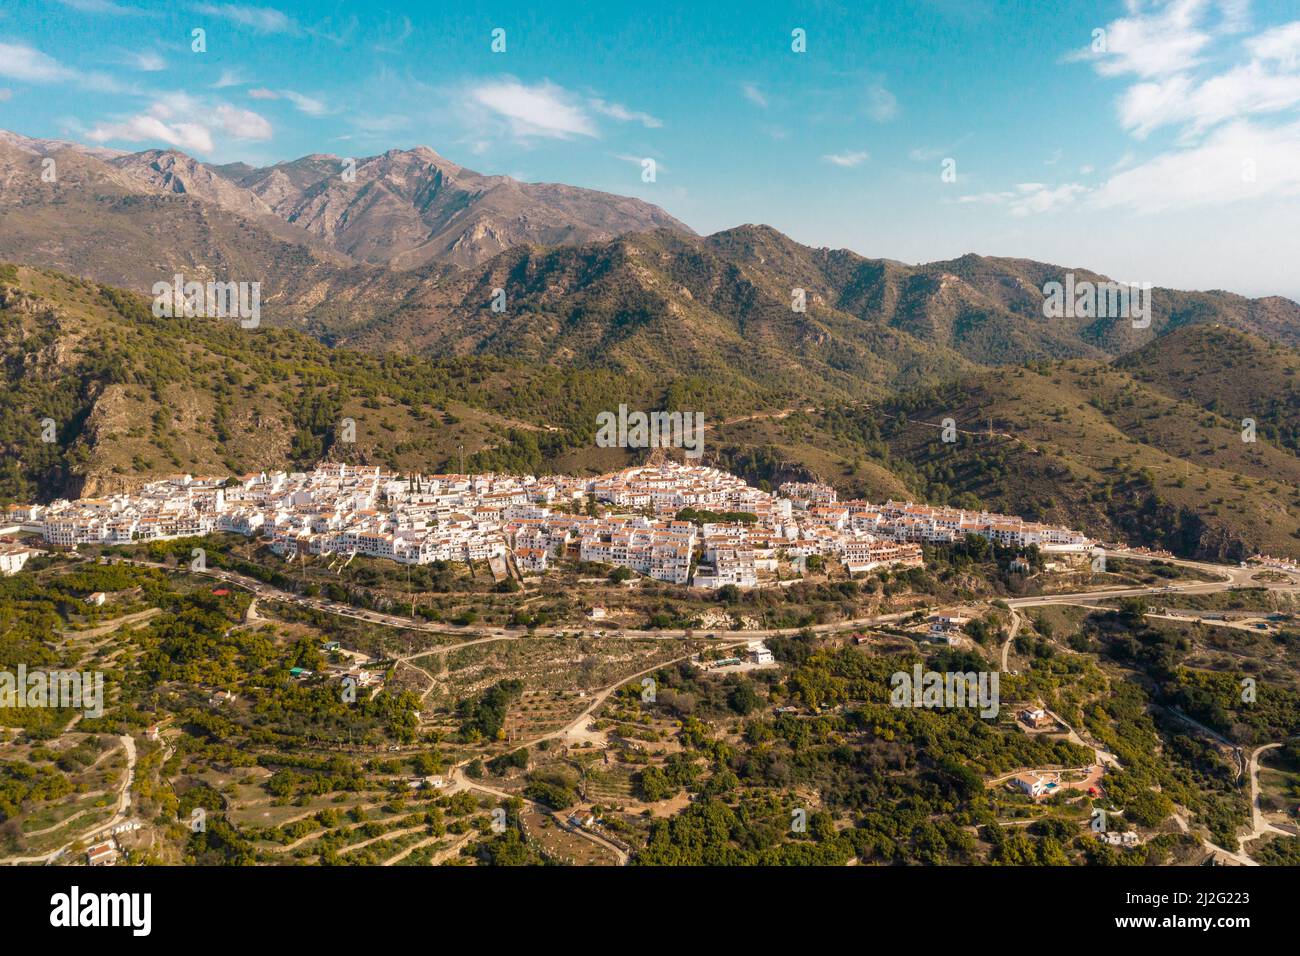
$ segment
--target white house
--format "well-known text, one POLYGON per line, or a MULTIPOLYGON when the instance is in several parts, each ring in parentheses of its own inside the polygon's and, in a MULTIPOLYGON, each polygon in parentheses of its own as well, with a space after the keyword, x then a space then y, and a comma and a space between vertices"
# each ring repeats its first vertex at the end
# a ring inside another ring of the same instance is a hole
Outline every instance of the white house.
POLYGON ((9 575, 16 574, 36 552, 31 549, 20 546, 14 546, 0 545, 0 575, 9 575))

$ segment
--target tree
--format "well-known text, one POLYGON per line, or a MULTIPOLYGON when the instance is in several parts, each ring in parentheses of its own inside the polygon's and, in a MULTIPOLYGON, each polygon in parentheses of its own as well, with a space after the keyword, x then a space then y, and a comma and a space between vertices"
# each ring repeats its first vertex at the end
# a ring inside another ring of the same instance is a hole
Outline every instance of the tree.
POLYGON ((672 796, 677 790, 663 771, 655 765, 646 766, 637 776, 636 782, 640 798, 648 802, 656 802, 667 799, 672 796))
POLYGON ((732 710, 743 716, 749 714, 762 705, 762 699, 757 693, 749 681, 742 681, 733 688, 728 696, 728 704, 732 710))

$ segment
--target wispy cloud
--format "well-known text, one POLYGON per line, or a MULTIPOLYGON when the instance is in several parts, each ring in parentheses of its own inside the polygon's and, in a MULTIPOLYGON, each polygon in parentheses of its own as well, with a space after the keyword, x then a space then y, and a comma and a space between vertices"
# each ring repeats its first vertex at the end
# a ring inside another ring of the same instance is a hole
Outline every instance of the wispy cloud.
POLYGON ((320 99, 291 90, 282 90, 278 91, 265 88, 249 89, 248 94, 250 98, 262 100, 278 100, 283 98, 289 102, 302 113, 315 117, 327 115, 329 110, 326 104, 320 99))
POLYGON ((110 0, 58 0, 62 5, 81 12, 95 14, 101 14, 117 16, 127 16, 142 15, 145 11, 116 4, 110 0))
POLYGON ((899 109, 897 98, 880 81, 869 86, 866 92, 866 108, 868 116, 876 122, 886 122, 893 119, 898 115, 899 109))
POLYGON ((1100 209, 1125 208, 1146 214, 1267 197, 1290 197, 1300 192, 1300 30, 1300 19, 1250 34, 1247 3, 1242 0, 1179 0, 1148 4, 1132 1, 1128 16, 1109 23, 1096 45, 1069 57, 1089 61, 1099 74, 1109 77, 1131 76, 1133 82, 1117 97, 1118 124, 1140 141, 1166 127, 1177 131, 1176 146, 1144 159, 1130 153, 1118 164, 1109 179, 1088 196, 1088 206, 1100 209))
POLYGON ((399 51, 414 32, 411 20, 403 15, 400 27, 386 26, 384 38, 373 44, 373 49, 378 52, 389 53, 394 53, 399 51))
POLYGON ((909 152, 909 159, 915 162, 932 162, 939 159, 954 156, 958 149, 973 138, 974 134, 967 132, 956 140, 946 145, 923 147, 916 147, 909 152))
POLYGON ((392 113, 376 115, 365 113, 356 117, 352 121, 357 128, 368 133, 390 133, 409 128, 412 124, 411 117, 404 114, 392 113))
POLYGON ((231 4, 200 3, 193 7, 196 12, 204 15, 217 17, 261 33, 292 34, 300 32, 296 22, 286 14, 273 8, 231 4))
POLYGON ((767 109, 769 103, 767 97, 757 85, 751 82, 745 82, 740 85, 741 92, 748 100, 761 108, 767 109))
MULTIPOLYGON (((668 168, 661 160, 656 157, 651 157, 639 156, 631 154, 613 153, 612 157, 621 161, 639 166, 643 166, 647 160, 653 162, 657 174, 665 174, 669 172, 668 168)), ((523 178, 516 175, 514 178, 523 178)))
POLYGON ((161 55, 150 51, 143 52, 131 52, 128 56, 128 61, 135 69, 146 72, 157 72, 166 69, 166 62, 161 55))
POLYGON ((1041 183, 1020 183, 1012 190, 963 195, 955 201, 960 204, 1005 205, 1011 215, 1021 217, 1035 214, 1052 213, 1074 204, 1077 199, 1088 190, 1082 184, 1070 183, 1054 187, 1041 183))
POLYGON ((322 100, 291 90, 284 90, 283 95, 297 109, 304 114, 315 117, 325 116, 328 112, 328 108, 322 100))
POLYGON ((1181 127, 1184 143, 1219 124, 1252 115, 1272 114, 1300 105, 1300 21, 1283 24, 1235 43, 1248 24, 1246 0, 1171 0, 1148 4, 1132 0, 1128 16, 1107 23, 1088 48, 1069 55, 1067 59, 1088 61, 1102 77, 1133 77, 1135 82, 1118 97, 1120 125, 1140 139, 1165 126, 1181 127), (1237 48, 1219 50, 1224 41, 1237 48))
POLYGON ((244 78, 240 70, 236 69, 223 69, 217 81, 212 87, 219 89, 242 85, 248 81, 244 78))
POLYGON ((1155 5, 1143 12, 1141 0, 1130 0, 1130 16, 1117 19, 1107 24, 1088 47, 1071 54, 1066 59, 1091 61, 1098 73, 1107 76, 1135 75, 1146 78, 1160 77, 1189 69, 1200 63, 1203 52, 1212 40, 1212 34, 1203 23, 1212 4, 1206 0, 1179 0, 1155 5))
POLYGON ((837 166, 848 168, 856 167, 870 159, 869 153, 865 151, 849 151, 840 153, 822 155, 823 160, 837 166))
POLYGON ((41 83, 65 82, 77 79, 80 74, 57 60, 34 48, 16 44, 0 43, 0 75, 26 82, 41 83))
POLYGON ((1266 31, 1246 41, 1246 47, 1256 59, 1275 63, 1288 70, 1300 69, 1300 21, 1295 21, 1266 31))
POLYGON ((125 92, 129 89, 111 75, 98 72, 87 73, 72 68, 39 50, 19 43, 0 43, 0 76, 26 83, 45 84, 67 83, 98 92, 125 92))
POLYGON ((638 122, 646 128, 659 128, 663 126, 662 121, 648 113, 631 110, 621 104, 607 102, 598 98, 592 98, 589 102, 592 109, 599 114, 624 122, 638 122))
POLYGON ((1262 35, 1252 48, 1257 55, 1249 61, 1199 81, 1186 74, 1178 74, 1156 81, 1134 84, 1120 99, 1120 123, 1140 138, 1164 126, 1182 126, 1186 135, 1194 135, 1221 123, 1251 115, 1271 114, 1297 107, 1300 103, 1300 30, 1300 22, 1262 35))

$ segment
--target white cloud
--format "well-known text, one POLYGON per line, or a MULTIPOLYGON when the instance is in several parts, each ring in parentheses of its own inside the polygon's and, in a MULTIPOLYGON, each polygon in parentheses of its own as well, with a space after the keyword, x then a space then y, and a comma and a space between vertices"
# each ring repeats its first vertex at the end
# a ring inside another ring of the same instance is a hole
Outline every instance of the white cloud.
POLYGON ((593 98, 589 101, 592 109, 601 114, 623 122, 638 122, 647 128, 659 128, 663 126, 662 121, 648 113, 631 110, 621 104, 607 102, 598 98, 593 98))
POLYGON ((960 204, 979 204, 986 205, 1005 204, 1014 198, 1016 194, 1010 191, 990 192, 962 195, 955 201, 960 204))
POLYGON ((188 152, 209 153, 213 150, 213 142, 210 131, 203 124, 189 122, 169 123, 157 116, 144 114, 116 123, 106 123, 98 125, 88 133, 88 139, 98 143, 113 141, 138 142, 161 142, 188 152))
POLYGON ((243 85, 246 81, 238 69, 224 69, 221 74, 217 82, 213 84, 214 88, 227 88, 233 86, 243 85))
POLYGON ((963 204, 1005 205, 1012 216, 1020 217, 1055 212, 1073 204, 1079 196, 1087 192, 1087 187, 1073 182, 1054 187, 1039 183, 1020 183, 1012 191, 988 192, 961 196, 956 201, 963 204))
POLYGON ((1107 76, 1133 74, 1146 78, 1163 76, 1189 69, 1200 62, 1201 55, 1212 38, 1204 24, 1213 5, 1207 0, 1177 0, 1152 6, 1149 12, 1142 12, 1143 0, 1129 0, 1131 16, 1111 21, 1104 29, 1105 50, 1099 52, 1090 47, 1075 54, 1070 58, 1090 60, 1099 74, 1107 76))
POLYGON ((265 88, 253 88, 248 91, 248 96, 253 99, 266 100, 273 100, 286 99, 297 109, 302 113, 315 117, 325 116, 329 111, 327 105, 319 99, 291 90, 284 90, 278 91, 265 88))
POLYGON ((1300 68, 1300 21, 1296 21, 1268 30, 1246 41, 1246 46, 1255 58, 1259 60, 1276 62, 1286 69, 1300 68))
POLYGON ((408 128, 411 124, 411 117, 405 114, 392 113, 377 115, 367 114, 356 116, 352 121, 357 128, 370 133, 389 133, 408 128))
POLYGON ((1140 138, 1163 126, 1170 125, 1185 126, 1188 133, 1198 133, 1229 120, 1253 114, 1274 113, 1300 106, 1300 72, 1278 72, 1262 61, 1251 61, 1197 84, 1185 75, 1174 76, 1160 82, 1140 83, 1130 88, 1120 100, 1120 117, 1122 125, 1140 138))
POLYGON ((295 22, 285 14, 272 8, 257 7, 235 4, 223 4, 201 3, 194 7, 195 11, 201 14, 218 17, 262 33, 298 33, 298 28, 295 22))
MULTIPOLYGON (((391 35, 373 45, 373 49, 380 52, 391 53, 397 52, 404 44, 407 39, 413 34, 413 26, 411 20, 404 15, 401 19, 402 23, 400 30, 396 35, 391 35)), ((386 25, 385 32, 390 32, 392 28, 386 25)))
POLYGON ((79 74, 53 58, 34 48, 16 44, 0 43, 0 75, 25 82, 44 83, 63 82, 77 79, 79 74))
POLYGON ((107 0, 59 0, 63 5, 82 12, 97 14, 106 14, 118 16, 137 15, 144 12, 131 8, 125 7, 107 0))
POLYGON ((1012 215, 1019 216, 1055 212, 1067 206, 1072 205, 1080 194, 1087 192, 1087 187, 1076 183, 1068 183, 1053 187, 1038 183, 1018 184, 1016 196, 1009 202, 1009 209, 1012 215))
POLYGON ((865 151, 851 151, 835 154, 826 154, 821 158, 830 163, 841 167, 850 168, 858 166, 870 158, 869 153, 865 151))
POLYGON ((1300 122, 1274 128, 1264 128, 1244 120, 1219 128, 1200 145, 1167 152, 1115 175, 1089 198, 1089 205, 1102 209, 1125 208, 1142 213, 1157 213, 1171 210, 1227 204, 1244 200, 1300 196, 1300 122))
MULTIPOLYGON (((613 153, 612 157, 621 161, 641 166, 648 160, 653 161, 657 174, 665 174, 669 172, 668 167, 658 158, 633 155, 629 154, 613 153)), ((522 177, 516 176, 512 178, 521 179, 522 177)))
POLYGON ((469 89, 470 100, 505 122, 513 135, 523 139, 535 137, 565 139, 575 136, 597 137, 598 133, 594 123, 588 115, 563 88, 546 81, 530 86, 513 78, 482 83, 469 89))
POLYGON ((954 156, 959 148, 972 139, 974 135, 972 132, 967 132, 952 142, 942 146, 916 147, 909 151, 909 159, 916 162, 931 162, 935 160, 954 156))
POLYGON ((324 116, 328 111, 325 103, 318 99, 290 90, 285 90, 281 93, 302 113, 315 117, 324 116))
POLYGON ((217 108, 215 115, 217 123, 224 132, 238 139, 263 140, 271 139, 273 133, 272 126, 265 118, 254 112, 223 104, 217 108))
POLYGON ((131 62, 136 69, 147 72, 157 72, 166 69, 166 62, 160 55, 154 52, 132 52, 129 56, 131 62))
POLYGON ((155 101, 145 113, 116 121, 100 123, 88 133, 88 138, 95 142, 119 141, 132 142, 161 142, 185 151, 206 154, 214 150, 214 130, 235 139, 248 140, 267 140, 273 135, 271 124, 258 114, 222 103, 213 104, 179 92, 164 95, 155 101))
POLYGON ((868 115, 877 122, 885 122, 894 118, 898 112, 898 103, 896 97, 880 83, 875 83, 869 87, 866 94, 868 115))
POLYGON ((762 108, 768 108, 769 102, 767 98, 756 84, 747 82, 741 84, 741 89, 742 93, 749 101, 762 108))
POLYGON ((1282 24, 1242 40, 1232 52, 1210 48, 1217 38, 1234 37, 1248 28, 1248 0, 1168 0, 1152 3, 1141 0, 1128 0, 1130 16, 1110 22, 1103 32, 1104 49, 1075 52, 1069 59, 1087 59, 1102 76, 1134 75, 1135 81, 1117 100, 1120 124, 1139 139, 1164 126, 1180 127, 1184 143, 1221 123, 1254 115, 1280 112, 1300 106, 1300 21, 1282 24), (1227 58, 1235 52, 1236 64, 1227 58))
POLYGON ((1263 197, 1275 199, 1300 195, 1300 21, 1285 23, 1237 40, 1250 27, 1245 0, 1178 0, 1152 5, 1130 0, 1130 15, 1106 27, 1107 53, 1087 56, 1099 73, 1109 76, 1132 74, 1137 78, 1118 98, 1119 124, 1140 140, 1165 127, 1177 129, 1176 147, 1139 160, 1130 152, 1114 167, 1108 180, 1086 198, 1088 207, 1155 213, 1226 204, 1263 197), (1211 41, 1228 37, 1229 48, 1219 50, 1211 41))
POLYGON ((15 43, 0 43, 0 76, 31 83, 74 83, 84 88, 100 92, 125 92, 125 88, 114 77, 101 73, 83 73, 69 67, 52 57, 32 47, 15 43))

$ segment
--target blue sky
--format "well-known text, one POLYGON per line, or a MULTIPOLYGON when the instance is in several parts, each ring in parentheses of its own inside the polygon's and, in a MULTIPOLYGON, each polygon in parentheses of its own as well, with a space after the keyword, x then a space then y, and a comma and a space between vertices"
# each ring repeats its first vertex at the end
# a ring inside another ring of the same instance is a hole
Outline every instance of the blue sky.
POLYGON ((655 202, 703 233, 747 222, 767 222, 800 241, 915 262, 979 251, 1095 268, 1124 281, 1300 296, 1300 2, 1224 0, 1035 3, 939 0, 887 3, 576 3, 280 2, 274 4, 128 0, 7 0, 0 10, 0 128, 130 150, 171 145, 206 161, 264 164, 317 152, 356 157, 422 144, 469 168, 534 181, 557 181, 633 195, 655 202), (655 182, 642 182, 642 159, 657 162, 655 182), (791 49, 794 29, 806 32, 806 52, 791 49), (505 30, 505 52, 492 52, 494 29, 505 30), (192 50, 194 29, 205 30, 206 52, 192 50))

